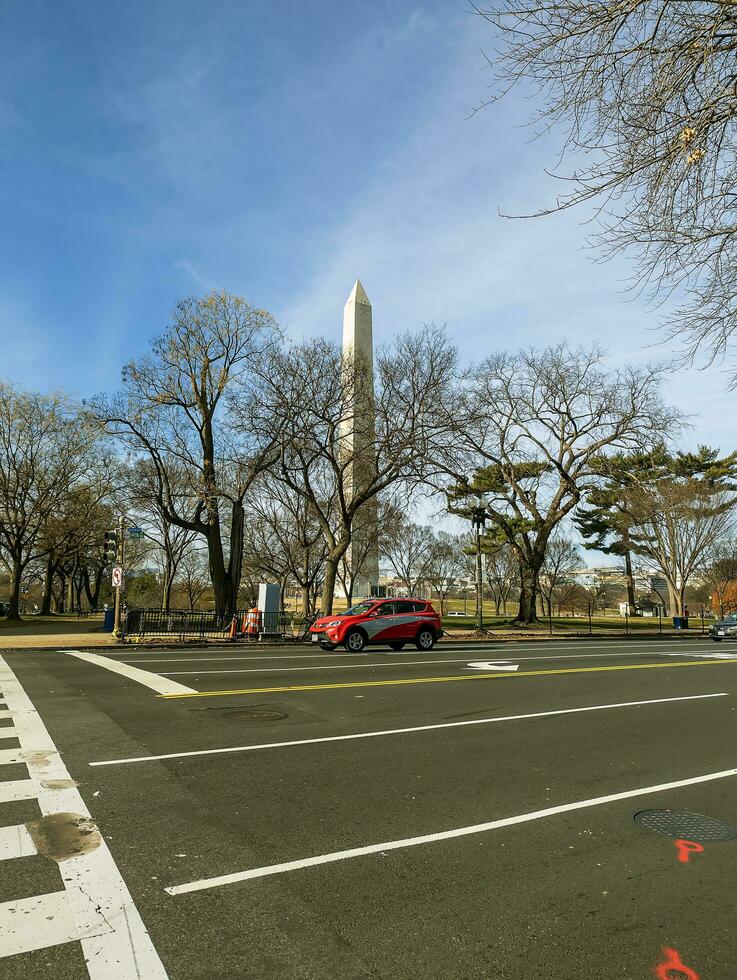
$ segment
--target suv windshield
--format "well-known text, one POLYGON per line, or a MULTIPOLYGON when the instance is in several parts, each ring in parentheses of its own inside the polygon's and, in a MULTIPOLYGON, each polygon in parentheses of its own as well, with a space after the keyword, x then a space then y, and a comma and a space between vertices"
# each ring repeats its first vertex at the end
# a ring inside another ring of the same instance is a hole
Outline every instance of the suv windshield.
POLYGON ((373 601, 363 601, 348 609, 341 615, 349 616, 362 615, 367 613, 377 604, 373 601))

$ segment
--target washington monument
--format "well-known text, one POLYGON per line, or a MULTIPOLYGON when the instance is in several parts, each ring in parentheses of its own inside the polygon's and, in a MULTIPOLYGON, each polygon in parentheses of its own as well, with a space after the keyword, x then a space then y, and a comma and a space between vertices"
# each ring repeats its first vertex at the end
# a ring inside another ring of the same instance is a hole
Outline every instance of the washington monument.
MULTIPOLYGON (((349 401, 341 439, 347 463, 345 485, 348 493, 354 496, 373 481, 375 470, 375 419, 373 370, 372 308, 361 282, 357 279, 344 307, 343 334, 343 348, 344 382, 349 401)), ((346 555, 346 563, 353 582, 353 596, 370 596, 372 586, 377 586, 379 580, 377 503, 375 496, 358 508, 352 530, 352 543, 346 555)))

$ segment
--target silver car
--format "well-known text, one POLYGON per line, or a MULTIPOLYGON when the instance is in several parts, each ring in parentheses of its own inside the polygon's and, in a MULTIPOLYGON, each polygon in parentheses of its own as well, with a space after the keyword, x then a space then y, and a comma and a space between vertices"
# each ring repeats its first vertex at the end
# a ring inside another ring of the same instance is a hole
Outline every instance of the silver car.
POLYGON ((710 627, 709 634, 711 639, 717 643, 724 639, 737 639, 737 613, 734 613, 715 623, 710 627))

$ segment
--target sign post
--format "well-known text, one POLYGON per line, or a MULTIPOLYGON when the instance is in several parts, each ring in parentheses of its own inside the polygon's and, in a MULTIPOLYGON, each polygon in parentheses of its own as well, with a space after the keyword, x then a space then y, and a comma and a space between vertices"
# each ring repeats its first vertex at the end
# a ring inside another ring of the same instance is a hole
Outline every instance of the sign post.
POLYGON ((113 635, 116 639, 120 639, 122 635, 121 624, 121 595, 124 582, 125 552, 124 519, 121 514, 118 523, 118 539, 120 542, 119 564, 113 566, 112 575, 112 585, 115 591, 114 604, 114 614, 113 635))

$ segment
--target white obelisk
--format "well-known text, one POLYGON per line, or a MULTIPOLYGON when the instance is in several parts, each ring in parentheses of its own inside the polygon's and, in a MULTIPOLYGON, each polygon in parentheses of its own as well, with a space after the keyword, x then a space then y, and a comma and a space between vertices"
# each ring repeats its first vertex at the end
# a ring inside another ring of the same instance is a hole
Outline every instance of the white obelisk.
MULTIPOLYGON (((373 377, 372 307, 361 282, 357 279, 344 307, 343 342, 344 382, 349 404, 340 438, 348 461, 346 472, 346 494, 350 499, 374 480, 375 464, 372 458, 375 444, 375 411, 373 377)), ((354 577, 353 598, 370 596, 372 587, 377 586, 379 582, 377 501, 375 497, 360 505, 353 522, 352 543, 346 556, 346 561, 354 577)))

